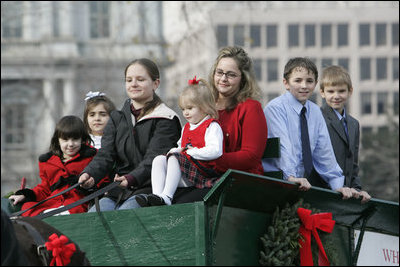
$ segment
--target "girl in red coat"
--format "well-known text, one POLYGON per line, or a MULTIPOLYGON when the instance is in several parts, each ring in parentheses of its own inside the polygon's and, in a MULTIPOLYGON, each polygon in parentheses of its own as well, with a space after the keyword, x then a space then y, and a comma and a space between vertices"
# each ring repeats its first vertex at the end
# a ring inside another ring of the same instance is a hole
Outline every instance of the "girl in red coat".
POLYGON ((215 120, 218 116, 215 106, 215 102, 211 90, 203 79, 196 80, 196 76, 193 80, 189 80, 189 84, 182 92, 179 99, 179 105, 183 111, 183 115, 188 122, 182 130, 181 138, 178 141, 178 147, 170 149, 167 155, 160 155, 154 158, 152 165, 152 170, 151 177, 153 194, 145 195, 137 195, 136 200, 140 206, 148 206, 171 205, 177 187, 188 187, 193 186, 197 188, 211 188, 222 174, 214 170, 216 166, 215 160, 221 156, 223 152, 223 133, 219 123, 215 120))
MULTIPOLYGON (((14 204, 23 203, 22 210, 28 209, 37 203, 47 198, 51 197, 68 188, 72 185, 78 182, 78 176, 92 159, 96 153, 96 149, 87 145, 91 140, 81 119, 75 116, 65 116, 57 123, 55 131, 51 140, 50 149, 48 153, 44 154, 39 157, 39 169, 42 182, 32 189, 23 189, 18 191, 13 195, 8 198, 14 200, 14 204)), ((46 201, 40 205, 25 212, 21 216, 35 216, 43 212, 47 212, 53 209, 68 205, 84 197, 85 193, 76 189, 72 190, 52 199, 46 201)), ((87 204, 85 203, 59 214, 81 213, 87 211, 87 204)))

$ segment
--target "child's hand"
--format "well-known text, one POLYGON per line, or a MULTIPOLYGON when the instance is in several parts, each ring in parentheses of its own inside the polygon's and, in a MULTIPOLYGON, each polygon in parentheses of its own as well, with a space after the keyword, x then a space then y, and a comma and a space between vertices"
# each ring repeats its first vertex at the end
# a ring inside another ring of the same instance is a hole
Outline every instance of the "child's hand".
POLYGON ((362 205, 363 204, 367 202, 371 199, 371 196, 365 191, 360 191, 359 194, 362 198, 361 201, 362 205))
POLYGON ((119 176, 117 173, 114 178, 114 181, 117 182, 121 182, 119 186, 125 188, 128 186, 128 181, 125 176, 119 176))
POLYGON ((343 197, 342 199, 348 199, 352 197, 353 195, 351 188, 347 187, 344 187, 336 189, 336 191, 342 193, 343 197))
POLYGON ((302 191, 306 191, 310 189, 311 188, 311 184, 309 182, 306 178, 296 178, 292 176, 290 176, 289 178, 288 176, 288 181, 295 182, 293 183, 299 184, 299 190, 302 191))
POLYGON ((23 195, 12 195, 8 198, 11 200, 14 200, 12 201, 11 201, 13 205, 15 205, 19 203, 24 202, 24 201, 26 197, 23 195))
POLYGON ((93 177, 90 177, 88 173, 83 173, 79 178, 78 182, 83 184, 80 185, 80 186, 86 189, 91 188, 93 185, 94 187, 95 182, 93 177))

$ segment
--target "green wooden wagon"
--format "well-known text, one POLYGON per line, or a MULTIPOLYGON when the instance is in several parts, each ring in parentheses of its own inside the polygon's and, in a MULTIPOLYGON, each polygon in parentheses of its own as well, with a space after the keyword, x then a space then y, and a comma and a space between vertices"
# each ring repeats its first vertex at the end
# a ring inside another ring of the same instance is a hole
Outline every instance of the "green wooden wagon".
POLYGON ((325 212, 331 212, 336 223, 331 235, 340 255, 337 264, 344 265, 352 265, 357 262, 358 254, 362 248, 362 233, 358 239, 359 243, 354 239, 354 231, 379 233, 399 239, 399 207, 397 203, 372 198, 366 205, 355 199, 342 200, 340 193, 314 187, 305 192, 297 190, 297 185, 283 180, 232 170, 228 170, 202 201, 191 203, 96 213, 73 214, 65 216, 54 216, 43 219, 77 243, 86 254, 92 265, 258 265, 262 246, 260 240, 271 220, 272 214, 277 206, 282 207, 287 203, 293 204, 301 198, 315 208, 325 212))
MULTIPOLYGON (((294 183, 271 177, 252 174, 235 170, 228 170, 205 197, 203 201, 167 206, 146 207, 138 209, 77 214, 48 217, 43 220, 58 229, 79 245, 86 254, 92 265, 245 265, 259 265, 260 253, 262 246, 261 239, 272 220, 272 215, 276 208, 294 204, 301 199, 322 212, 330 212, 336 222, 334 229, 330 236, 338 252, 337 265, 357 265, 363 252, 364 246, 363 237, 368 233, 376 233, 395 240, 398 254, 399 220, 399 207, 398 203, 372 198, 367 204, 361 204, 359 200, 353 199, 343 200, 340 193, 316 187, 312 187, 309 191, 299 191, 294 183)), ((379 255, 380 244, 371 242, 373 249, 377 250, 377 257, 384 257, 379 255)), ((395 256, 389 260, 396 261, 395 256)), ((279 155, 268 155, 274 158, 279 155)), ((389 255, 387 250, 385 257, 389 255)))

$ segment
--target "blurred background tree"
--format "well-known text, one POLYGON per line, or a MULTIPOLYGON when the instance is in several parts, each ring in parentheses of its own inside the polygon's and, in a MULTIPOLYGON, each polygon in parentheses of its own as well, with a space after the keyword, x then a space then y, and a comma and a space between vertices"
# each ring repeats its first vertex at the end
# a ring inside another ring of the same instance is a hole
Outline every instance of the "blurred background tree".
POLYGON ((399 202, 399 161, 399 125, 392 117, 388 116, 389 126, 379 131, 368 133, 364 133, 362 139, 362 152, 360 149, 360 157, 359 161, 360 167, 360 176, 363 188, 365 190, 374 198, 376 198, 398 202, 399 202))

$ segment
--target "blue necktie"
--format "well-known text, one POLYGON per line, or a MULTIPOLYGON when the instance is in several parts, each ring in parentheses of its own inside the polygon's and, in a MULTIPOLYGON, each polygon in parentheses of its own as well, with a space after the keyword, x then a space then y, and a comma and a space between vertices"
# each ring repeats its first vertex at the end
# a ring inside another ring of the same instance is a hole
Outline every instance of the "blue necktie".
POLYGON ((303 162, 305 170, 305 177, 307 177, 308 178, 311 173, 313 167, 310 143, 308 131, 307 120, 305 115, 306 111, 306 107, 302 107, 300 118, 301 132, 302 150, 303 162))
POLYGON ((347 142, 349 142, 348 130, 347 125, 347 121, 345 117, 342 117, 341 121, 346 135, 347 142))

